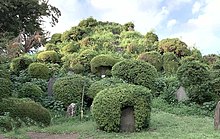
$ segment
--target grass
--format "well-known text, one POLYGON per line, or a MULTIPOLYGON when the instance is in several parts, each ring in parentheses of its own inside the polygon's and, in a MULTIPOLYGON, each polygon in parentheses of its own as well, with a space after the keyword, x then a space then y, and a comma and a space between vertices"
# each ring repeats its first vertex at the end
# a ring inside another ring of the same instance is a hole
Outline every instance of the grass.
POLYGON ((191 110, 194 110, 190 107, 185 106, 179 107, 173 107, 172 114, 170 109, 166 110, 165 108, 155 108, 160 105, 158 103, 162 104, 164 106, 163 102, 158 101, 160 100, 155 100, 153 103, 154 108, 153 108, 151 116, 151 124, 149 129, 140 132, 134 133, 109 133, 101 131, 96 129, 96 123, 92 120, 84 121, 80 121, 75 118, 63 118, 55 119, 53 124, 50 126, 45 128, 33 127, 24 128, 18 129, 8 133, 4 134, 7 137, 11 137, 21 139, 27 139, 26 132, 31 131, 53 133, 69 133, 74 132, 79 134, 79 139, 93 138, 96 139, 155 139, 220 139, 220 131, 214 130, 213 122, 213 118, 208 116, 200 115, 191 115, 191 110), (188 111, 190 113, 183 115, 188 111))

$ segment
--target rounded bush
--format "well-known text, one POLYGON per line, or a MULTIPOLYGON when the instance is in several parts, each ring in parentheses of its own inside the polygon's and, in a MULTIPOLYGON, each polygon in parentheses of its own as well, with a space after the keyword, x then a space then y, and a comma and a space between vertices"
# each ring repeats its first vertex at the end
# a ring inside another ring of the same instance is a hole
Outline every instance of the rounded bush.
POLYGON ((12 84, 10 80, 4 78, 0 78, 0 99, 9 97, 12 95, 11 91, 12 92, 11 88, 12 84))
POLYGON ((67 106, 72 103, 80 103, 83 91, 83 89, 86 96, 89 87, 91 83, 91 81, 89 78, 81 76, 81 75, 74 74, 74 75, 68 77, 64 77, 57 79, 53 86, 53 91, 55 99, 63 102, 65 106, 67 106))
POLYGON ((125 61, 121 61, 115 64, 112 69, 112 73, 113 77, 121 78, 122 79, 128 82, 128 83, 132 83, 137 85, 141 85, 151 89, 155 88, 153 87, 156 79, 158 76, 158 75, 157 71, 155 67, 148 63, 143 61, 133 60, 123 60, 125 61))
POLYGON ((105 74, 107 73, 101 73, 106 71, 101 71, 103 70, 111 70, 115 63, 119 62, 119 59, 117 59, 113 57, 110 55, 99 55, 95 57, 91 60, 90 64, 92 73, 95 73, 100 75, 105 74))
POLYGON ((151 109, 151 95, 150 90, 142 86, 126 84, 120 86, 103 90, 98 93, 94 99, 92 106, 92 113, 95 120, 97 124, 99 129, 110 132, 111 131, 118 132, 120 129, 120 121, 121 115, 123 108, 129 107, 133 107, 134 111, 135 129, 137 131, 141 130, 141 129, 149 126, 151 109))
POLYGON ((48 43, 45 45, 46 51, 54 51, 58 52, 59 50, 59 49, 55 44, 51 43, 48 43))
POLYGON ((28 82, 24 84, 23 84, 20 90, 19 89, 18 97, 21 98, 29 98, 35 101, 40 101, 41 96, 42 98, 43 93, 42 89, 40 87, 35 84, 28 82))
POLYGON ((28 74, 32 76, 34 78, 48 79, 49 77, 50 72, 49 69, 45 64, 41 63, 33 63, 29 65, 28 70, 28 74))
POLYGON ((40 52, 37 56, 37 58, 39 61, 46 62, 55 63, 59 61, 59 58, 57 52, 53 51, 42 51, 44 52, 40 52))
POLYGON ((96 94, 102 90, 107 89, 105 88, 110 88, 120 85, 118 84, 125 82, 122 80, 117 78, 113 78, 114 77, 110 78, 105 78, 95 82, 91 84, 91 85, 88 90, 88 97, 93 99, 96 95, 96 94))
POLYGON ((156 71, 161 71, 162 69, 162 65, 163 61, 162 60, 162 56, 160 55, 161 54, 155 51, 151 51, 153 52, 145 52, 140 54, 137 59, 140 60, 142 60, 151 64, 158 70, 156 71))
POLYGON ((28 124, 30 124, 30 120, 28 119, 34 120, 32 121, 37 122, 37 124, 46 126, 50 125, 51 120, 51 116, 48 110, 43 107, 39 104, 27 99, 10 98, 8 99, 3 99, 1 103, 0 101, 0 114, 2 114, 6 112, 9 112, 9 116, 13 118, 14 119, 18 118, 24 122, 28 124))
POLYGON ((72 42, 70 42, 61 49, 63 54, 73 53, 78 51, 80 48, 79 44, 72 42))
POLYGON ((62 34, 60 33, 56 33, 52 35, 51 38, 50 42, 56 44, 60 42, 62 42, 61 39, 62 34))
POLYGON ((178 79, 183 87, 185 87, 191 101, 201 104, 208 101, 212 101, 214 96, 211 87, 210 77, 210 73, 208 67, 208 66, 198 61, 194 61, 183 64, 179 67, 177 71, 177 75, 178 79))
POLYGON ((33 61, 31 58, 27 57, 19 57, 12 59, 12 60, 10 64, 10 70, 15 73, 19 73, 19 71, 27 69, 28 67, 33 61))
POLYGON ((70 67, 70 71, 71 69, 74 73, 78 74, 83 73, 85 69, 82 64, 78 63, 74 64, 71 64, 70 67))
POLYGON ((163 56, 163 69, 165 73, 169 75, 171 74, 175 74, 179 66, 179 61, 175 55, 175 54, 171 52, 166 52, 168 53, 164 53, 163 56))

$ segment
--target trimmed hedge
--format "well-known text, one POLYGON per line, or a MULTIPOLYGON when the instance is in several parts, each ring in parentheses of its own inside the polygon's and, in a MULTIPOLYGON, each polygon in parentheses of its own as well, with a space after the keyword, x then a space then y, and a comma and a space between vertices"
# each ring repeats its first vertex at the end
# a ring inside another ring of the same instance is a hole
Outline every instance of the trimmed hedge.
POLYGON ((40 52, 37 56, 37 60, 42 61, 40 62, 44 62, 55 63, 59 61, 59 58, 57 52, 53 51, 42 51, 44 52, 40 52))
POLYGON ((29 65, 28 70, 28 74, 32 76, 34 78, 48 79, 50 75, 49 76, 50 72, 49 69, 45 64, 41 63, 33 63, 29 65))
POLYGON ((33 61, 31 58, 27 57, 19 57, 12 59, 12 60, 10 64, 10 70, 15 73, 17 73, 15 74, 19 73, 19 71, 27 69, 28 67, 33 61))
POLYGON ((21 98, 29 98, 35 101, 40 101, 41 96, 42 98, 43 93, 44 93, 40 87, 35 84, 31 83, 32 82, 28 82, 24 84, 23 84, 21 88, 18 93, 18 97, 21 98))
POLYGON ((19 118, 20 119, 24 122, 28 124, 30 124, 30 120, 28 120, 28 118, 34 121, 35 122, 37 122, 37 124, 46 126, 50 125, 51 120, 51 116, 48 110, 43 107, 39 104, 27 99, 10 98, 8 99, 3 99, 2 103, 1 101, 0 104, 0 115, 2 115, 6 112, 9 112, 9 116, 15 119, 19 118))
POLYGON ((51 43, 46 43, 48 44, 45 44, 46 51, 54 51, 58 52, 59 50, 59 49, 55 44, 51 43))
POLYGON ((151 94, 150 90, 142 86, 127 84, 122 84, 121 86, 110 88, 100 91, 94 99, 92 106, 92 113, 95 120, 99 129, 109 132, 113 131, 117 133, 120 129, 120 124, 121 112, 123 108, 129 107, 133 107, 134 109, 135 125, 135 129, 136 131, 140 131, 141 129, 149 126, 151 109, 151 94))
POLYGON ((9 80, 4 78, 0 78, 0 101, 2 98, 6 98, 11 96, 12 95, 11 91, 12 92, 11 88, 12 84, 13 83, 9 80))
POLYGON ((151 64, 158 70, 156 71, 161 71, 162 69, 162 63, 163 63, 161 54, 155 51, 151 51, 153 52, 145 52, 140 54, 137 59, 140 60, 142 60, 151 64))
POLYGON ((89 78, 79 75, 75 74, 73 75, 68 77, 64 77, 57 79, 53 86, 53 91, 55 99, 63 102, 65 106, 67 106, 71 103, 78 103, 78 105, 81 101, 82 93, 84 88, 85 94, 85 95, 87 94, 89 86, 91 85, 91 81, 89 78))
POLYGON ((151 89, 155 88, 154 87, 155 81, 158 76, 158 75, 157 71, 155 67, 148 63, 143 61, 133 60, 124 60, 115 64, 112 69, 112 73, 113 77, 120 78, 128 82, 128 83, 132 83, 137 85, 141 85, 151 89))
POLYGON ((93 99, 96 95, 96 94, 102 90, 107 89, 105 88, 110 88, 120 85, 118 84, 125 82, 122 80, 117 78, 113 78, 114 77, 110 78, 105 78, 95 82, 91 84, 91 85, 88 90, 88 97, 93 99))
POLYGON ((70 42, 64 46, 61 50, 63 54, 67 54, 77 52, 80 48, 79 44, 78 44, 74 42, 70 42))
POLYGON ((120 60, 115 58, 110 55, 99 55, 95 57, 91 60, 90 64, 92 73, 95 73, 100 75, 103 73, 99 73, 102 71, 100 71, 102 67, 107 69, 104 70, 111 70, 115 63, 119 62, 120 60))

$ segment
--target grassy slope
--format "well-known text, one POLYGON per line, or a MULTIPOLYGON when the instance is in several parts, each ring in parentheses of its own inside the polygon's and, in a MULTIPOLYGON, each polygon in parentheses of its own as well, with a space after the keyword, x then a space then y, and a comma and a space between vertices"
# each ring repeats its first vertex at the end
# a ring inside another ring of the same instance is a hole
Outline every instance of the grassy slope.
MULTIPOLYGON (((28 131, 46 132, 55 133, 65 133, 76 132, 80 134, 80 139, 90 138, 99 139, 97 138, 104 139, 147 139, 204 139, 220 139, 220 131, 215 131, 213 127, 213 117, 198 116, 194 116, 179 114, 177 111, 182 109, 179 108, 173 108, 173 112, 178 114, 173 114, 165 112, 155 107, 152 112, 151 124, 150 129, 141 132, 135 133, 108 133, 101 131, 97 130, 95 122, 91 120, 82 122, 72 118, 67 119, 65 118, 58 119, 53 122, 55 122, 52 126, 44 128, 43 129, 38 127, 25 128, 19 129, 9 133, 5 134, 6 136, 10 137, 25 138, 25 133, 28 131)), ((155 104, 152 105, 156 106, 155 104)))

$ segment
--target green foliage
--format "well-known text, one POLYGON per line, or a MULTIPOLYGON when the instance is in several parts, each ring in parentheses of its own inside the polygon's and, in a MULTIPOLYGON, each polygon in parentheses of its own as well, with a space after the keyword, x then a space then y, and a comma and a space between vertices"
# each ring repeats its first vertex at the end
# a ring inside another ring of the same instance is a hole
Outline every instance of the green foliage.
POLYGON ((59 50, 59 49, 55 44, 51 43, 47 43, 47 45, 46 43, 44 47, 46 48, 46 51, 54 51, 58 52, 59 50))
POLYGON ((159 38, 158 40, 158 37, 154 32, 150 31, 151 32, 147 32, 147 35, 146 33, 145 37, 148 43, 153 44, 156 42, 158 42, 159 38))
POLYGON ((90 17, 88 18, 80 21, 80 24, 79 22, 78 26, 83 27, 94 27, 98 24, 97 20, 92 17, 90 17))
POLYGON ((61 50, 63 54, 73 53, 78 51, 80 48, 79 44, 74 42, 70 42, 64 46, 61 50))
POLYGON ((142 61, 134 60, 125 60, 120 62, 119 62, 114 65, 112 69, 112 73, 113 77, 121 78, 122 79, 128 82, 128 83, 132 83, 137 85, 141 85, 151 89, 153 89, 154 84, 156 79, 158 76, 158 74, 156 68, 150 64, 142 61))
POLYGON ((58 22, 58 19, 61 14, 61 12, 55 7, 49 4, 48 2, 40 0, 32 0, 28 1, 24 0, 20 0, 15 2, 14 0, 8 0, 3 2, 5 3, 0 5, 0 9, 2 9, 0 12, 1 17, 0 21, 1 25, 0 28, 1 32, 12 32, 14 36, 17 36, 22 29, 26 29, 24 30, 28 33, 26 34, 32 34, 36 31, 41 31, 43 30, 41 26, 43 19, 42 17, 46 17, 50 19, 51 21, 50 20, 51 25, 56 25, 54 24, 58 22))
POLYGON ((207 54, 209 55, 204 55, 203 57, 204 63, 209 64, 207 65, 211 65, 220 59, 219 55, 215 54, 207 54))
POLYGON ((120 79, 111 77, 112 78, 105 78, 95 82, 91 84, 91 85, 88 90, 88 97, 93 99, 96 95, 96 94, 102 90, 107 89, 105 88, 110 88, 115 87, 119 85, 121 84, 119 83, 124 83, 124 81, 120 79))
POLYGON ((50 41, 48 42, 55 44, 63 42, 61 40, 61 35, 63 34, 59 33, 56 33, 52 35, 50 41))
POLYGON ((98 55, 98 52, 91 49, 87 49, 83 51, 82 51, 78 57, 78 59, 81 65, 82 64, 84 67, 86 72, 89 72, 91 68, 90 65, 91 60, 96 56, 98 55))
POLYGON ((159 42, 159 48, 158 48, 161 53, 172 52, 178 57, 180 58, 184 56, 190 55, 190 51, 187 47, 187 46, 184 42, 177 38, 171 38, 173 39, 168 38, 166 39, 164 39, 159 42))
POLYGON ((175 74, 179 66, 179 61, 177 57, 176 57, 174 53, 170 52, 166 52, 168 53, 164 53, 163 56, 163 66, 164 72, 168 75, 175 74))
POLYGON ((198 61, 194 61, 183 64, 179 67, 177 71, 177 76, 182 86, 183 85, 185 87, 188 93, 190 100, 200 104, 204 102, 211 101, 213 100, 213 97, 215 97, 212 92, 210 81, 210 72, 208 66, 198 61))
POLYGON ((157 71, 161 71, 162 69, 162 63, 163 65, 162 56, 160 55, 161 54, 155 51, 150 51, 152 52, 145 52, 140 54, 137 59, 140 60, 147 62, 153 65, 157 70, 157 71))
POLYGON ((10 70, 15 73, 17 73, 15 74, 19 73, 19 71, 27 69, 28 67, 33 61, 31 58, 27 57, 20 57, 12 59, 10 66, 10 70))
POLYGON ((38 104, 33 101, 26 99, 8 98, 10 99, 3 99, 2 103, 1 101, 0 104, 0 113, 1 115, 5 113, 6 112, 8 112, 10 117, 11 117, 14 119, 18 118, 24 122, 26 123, 30 121, 27 119, 30 119, 36 122, 40 125, 48 126, 50 124, 51 120, 51 116, 48 110, 44 108, 39 104, 38 104))
POLYGON ((44 97, 46 98, 42 98, 42 103, 41 101, 42 106, 46 108, 51 110, 53 112, 57 113, 61 113, 65 112, 65 108, 63 102, 56 100, 52 97, 44 97))
POLYGON ((163 93, 161 95, 164 100, 170 104, 175 103, 177 100, 175 94, 175 92, 179 89, 180 85, 178 78, 175 76, 170 76, 168 77, 167 77, 164 79, 165 83, 165 85, 163 93))
POLYGON ((49 77, 49 73, 50 73, 49 69, 45 64, 41 63, 33 63, 29 65, 28 69, 28 73, 31 77, 35 78, 48 79, 49 77))
POLYGON ((0 78, 0 102, 2 98, 6 98, 12 95, 12 90, 11 85, 12 87, 12 82, 9 80, 4 78, 0 78))
POLYGON ((124 30, 127 31, 133 31, 135 26, 133 22, 127 22, 129 23, 125 23, 124 26, 124 30))
POLYGON ((83 73, 85 70, 84 66, 82 64, 78 63, 74 64, 76 63, 70 65, 70 70, 77 74, 83 73))
POLYGON ((29 98, 35 101, 38 101, 39 102, 41 98, 44 93, 40 87, 35 84, 31 83, 32 82, 28 82, 24 84, 23 85, 19 91, 18 93, 18 97, 21 98, 29 98))
POLYGON ((128 107, 133 107, 134 109, 135 121, 135 129, 136 131, 140 131, 141 129, 149 126, 151 109, 151 95, 150 90, 142 86, 133 85, 127 84, 125 84, 120 86, 103 90, 98 93, 94 99, 92 106, 93 106, 92 113, 99 129, 110 132, 110 131, 119 132, 121 113, 122 109, 128 107))
POLYGON ((84 91, 85 94, 87 94, 88 87, 90 86, 91 82, 92 81, 88 78, 80 75, 74 74, 74 75, 67 77, 58 78, 56 81, 53 86, 53 91, 55 99, 63 102, 65 107, 72 103, 76 103, 80 104, 83 91, 84 91))
POLYGON ((97 73, 95 74, 102 75, 102 74, 106 75, 106 73, 109 73, 104 70, 108 70, 110 71, 114 65, 116 63, 120 61, 120 59, 117 59, 110 55, 105 55, 101 54, 103 55, 99 55, 93 58, 90 63, 92 73, 97 73))
POLYGON ((44 52, 40 52, 37 56, 37 60, 44 62, 55 63, 59 61, 59 58, 57 52, 53 51, 42 51, 44 52))

